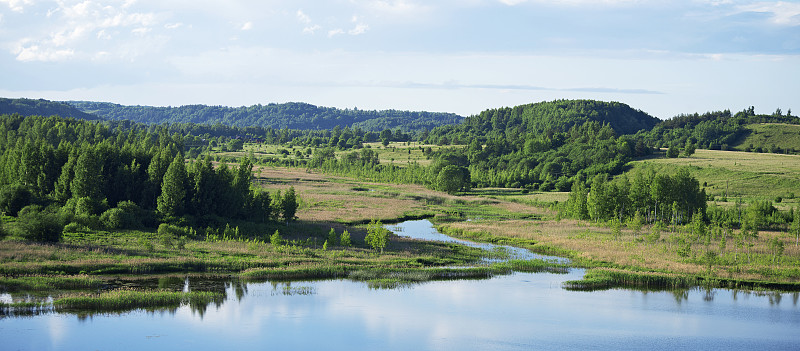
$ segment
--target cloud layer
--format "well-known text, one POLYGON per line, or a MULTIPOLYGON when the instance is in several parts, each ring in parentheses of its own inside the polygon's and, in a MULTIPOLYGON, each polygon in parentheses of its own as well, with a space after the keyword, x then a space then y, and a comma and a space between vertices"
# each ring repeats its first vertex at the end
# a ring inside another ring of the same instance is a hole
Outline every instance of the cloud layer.
POLYGON ((800 78, 800 3, 786 1, 712 0, 657 1, 647 0, 357 0, 330 2, 287 0, 204 2, 177 0, 153 2, 129 0, 0 0, 0 73, 5 77, 0 90, 12 94, 48 94, 94 100, 102 98, 89 95, 107 93, 139 103, 264 103, 279 99, 392 108, 406 108, 475 113, 480 108, 567 96, 623 100, 660 115, 710 109, 711 105, 726 108, 749 99, 791 107, 787 84, 800 78), (156 87, 178 87, 193 93, 168 95, 156 87), (162 101, 172 97, 183 101, 162 101))

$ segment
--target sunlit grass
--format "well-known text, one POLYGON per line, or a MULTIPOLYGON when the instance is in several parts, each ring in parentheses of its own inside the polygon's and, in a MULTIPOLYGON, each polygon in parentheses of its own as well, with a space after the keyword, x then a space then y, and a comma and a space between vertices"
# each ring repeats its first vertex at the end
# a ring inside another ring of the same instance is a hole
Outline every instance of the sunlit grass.
POLYGON ((755 199, 765 199, 772 200, 781 196, 785 201, 797 202, 800 197, 800 155, 785 155, 712 150, 697 150, 695 154, 690 157, 672 158, 654 158, 633 162, 634 169, 645 165, 654 166, 657 172, 675 173, 679 167, 686 167, 689 171, 705 188, 708 194, 718 197, 723 197, 727 195, 728 200, 741 199, 745 202, 755 199))

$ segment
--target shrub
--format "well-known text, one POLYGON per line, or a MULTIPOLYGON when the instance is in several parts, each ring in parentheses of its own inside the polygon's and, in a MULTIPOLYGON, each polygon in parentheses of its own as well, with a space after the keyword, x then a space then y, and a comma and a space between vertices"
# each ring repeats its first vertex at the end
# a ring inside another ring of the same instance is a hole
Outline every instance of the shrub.
POLYGON ((144 251, 149 252, 153 252, 154 250, 154 246, 151 241, 144 237, 139 237, 138 239, 138 243, 142 248, 144 251))
POLYGON ((334 229, 335 228, 330 228, 330 230, 326 239, 326 242, 332 246, 334 246, 338 245, 339 238, 334 229))
POLYGON ((282 245, 283 241, 283 240, 278 230, 276 230, 270 238, 270 241, 271 245, 275 246, 279 246, 282 245))
POLYGON ((142 224, 139 220, 141 209, 134 203, 130 201, 123 201, 118 204, 116 208, 113 208, 106 211, 100 216, 101 223, 106 227, 110 229, 132 229, 141 227, 142 224))
POLYGON ((341 246, 348 247, 352 246, 352 244, 350 234, 347 230, 344 230, 341 235, 340 240, 340 242, 341 246))
POLYGON ((89 231, 89 228, 76 222, 72 222, 63 227, 62 233, 84 233, 89 231))
POLYGON ((50 214, 33 211, 29 211, 23 216, 19 218, 20 230, 19 236, 26 240, 38 242, 56 242, 60 241, 64 226, 59 222, 58 218, 54 214, 50 214))

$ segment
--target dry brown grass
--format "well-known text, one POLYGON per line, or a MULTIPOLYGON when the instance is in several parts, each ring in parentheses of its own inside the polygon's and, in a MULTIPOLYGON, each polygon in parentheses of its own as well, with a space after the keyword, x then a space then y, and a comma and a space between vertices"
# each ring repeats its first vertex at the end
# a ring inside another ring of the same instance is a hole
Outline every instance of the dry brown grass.
MULTIPOLYGON (((649 232, 650 228, 643 228, 637 237, 631 230, 623 230, 621 238, 614 238, 611 229, 574 220, 550 221, 510 220, 482 220, 476 221, 452 223, 448 226, 468 231, 489 233, 499 236, 527 239, 546 245, 570 250, 576 253, 576 258, 628 267, 657 271, 664 271, 698 275, 709 274, 708 266, 698 259, 692 259, 679 256, 674 243, 681 233, 666 231, 662 232, 658 241, 649 243, 643 236, 649 232)), ((740 270, 716 265, 712 266, 712 275, 724 278, 755 280, 775 280, 771 276, 759 273, 760 270, 774 268, 770 265, 753 262, 748 262, 744 249, 739 249, 740 270)), ((768 255, 768 241, 777 235, 784 243, 785 249, 782 257, 796 259, 800 254, 800 248, 796 247, 792 239, 779 232, 761 232, 758 239, 750 250, 755 255, 768 255)), ((706 250, 705 244, 692 244, 692 251, 698 255, 706 250)), ((733 239, 728 239, 726 252, 731 253, 735 250, 733 239)), ((718 242, 711 242, 711 249, 718 251, 718 242)), ((796 278, 790 281, 800 281, 796 278)))

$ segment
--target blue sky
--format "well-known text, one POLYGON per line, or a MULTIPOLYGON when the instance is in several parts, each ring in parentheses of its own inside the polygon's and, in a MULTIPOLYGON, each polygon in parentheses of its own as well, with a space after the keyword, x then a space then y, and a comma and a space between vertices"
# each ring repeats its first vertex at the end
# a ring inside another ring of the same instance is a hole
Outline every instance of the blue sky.
POLYGON ((245 1, 177 0, 141 1, 0 0, 0 96, 72 100, 108 101, 124 104, 171 106, 197 104, 236 106, 294 101, 345 108, 429 110, 471 115, 486 109, 563 98, 584 98, 623 102, 663 119, 679 114, 725 109, 738 111, 752 105, 760 114, 800 107, 800 1, 701 0, 681 1, 651 0, 273 0, 245 1))

